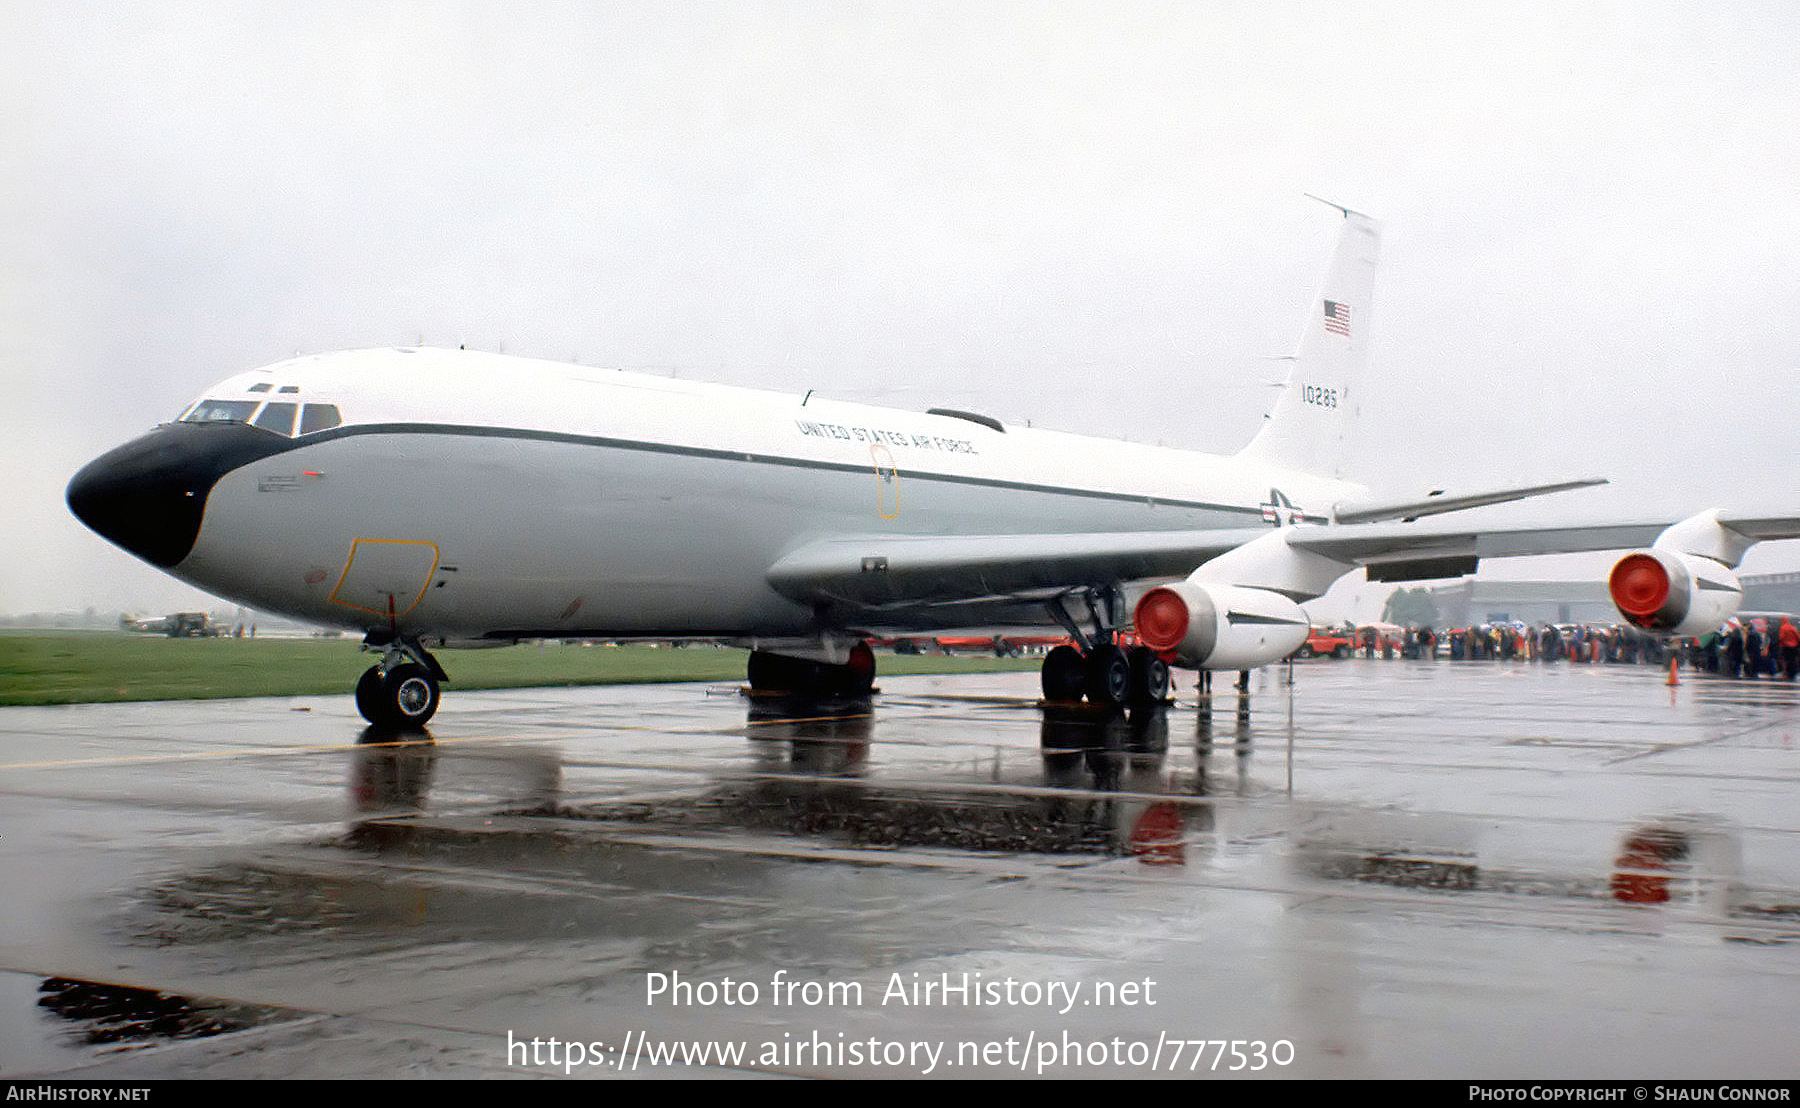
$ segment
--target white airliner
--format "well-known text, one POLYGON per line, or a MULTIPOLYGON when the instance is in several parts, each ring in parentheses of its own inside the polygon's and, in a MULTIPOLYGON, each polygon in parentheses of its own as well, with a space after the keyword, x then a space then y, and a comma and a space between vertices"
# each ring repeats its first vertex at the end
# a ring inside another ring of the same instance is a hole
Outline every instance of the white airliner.
POLYGON ((1462 530, 1425 517, 1592 483, 1593 479, 1476 493, 1383 497, 1341 475, 1368 345, 1379 230, 1376 221, 1346 209, 1340 241, 1306 323, 1289 382, 1256 438, 1237 455, 1222 457, 1013 426, 967 411, 917 412, 461 351, 392 348, 303 357, 222 380, 179 417, 83 467, 67 488, 71 510, 102 536, 180 579, 242 604, 309 622, 358 630, 382 659, 357 684, 358 708, 379 726, 419 726, 435 712, 445 674, 429 649, 539 638, 712 638, 749 644, 753 688, 865 693, 874 675, 868 636, 938 629, 1062 626, 1077 644, 1052 651, 1041 674, 1046 697, 1114 703, 1163 697, 1170 666, 1241 670, 1284 658, 1309 634, 1304 602, 1361 566, 1373 580, 1400 581, 1471 573, 1480 558, 1651 545, 1618 563, 1611 586, 1625 616, 1644 628, 1685 635, 1718 625, 1741 595, 1732 568, 1753 541, 1800 536, 1800 521, 1703 513, 1680 522, 1462 530), (1116 634, 1134 622, 1142 646, 1122 650, 1116 634))

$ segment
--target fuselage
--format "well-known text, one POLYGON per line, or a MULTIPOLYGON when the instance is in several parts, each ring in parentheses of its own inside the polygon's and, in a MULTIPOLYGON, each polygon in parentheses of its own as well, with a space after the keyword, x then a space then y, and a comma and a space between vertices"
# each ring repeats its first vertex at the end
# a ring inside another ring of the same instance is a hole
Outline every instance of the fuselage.
POLYGON ((760 637, 850 629, 770 588, 765 574, 786 552, 818 539, 873 535, 990 535, 1247 528, 1285 511, 1271 490, 1316 519, 1361 487, 1230 458, 1028 428, 962 415, 933 414, 485 354, 434 350, 373 350, 304 357, 229 378, 208 390, 179 420, 93 462, 70 483, 69 503, 95 530, 181 579, 239 603, 313 623, 452 639, 537 637, 760 637))

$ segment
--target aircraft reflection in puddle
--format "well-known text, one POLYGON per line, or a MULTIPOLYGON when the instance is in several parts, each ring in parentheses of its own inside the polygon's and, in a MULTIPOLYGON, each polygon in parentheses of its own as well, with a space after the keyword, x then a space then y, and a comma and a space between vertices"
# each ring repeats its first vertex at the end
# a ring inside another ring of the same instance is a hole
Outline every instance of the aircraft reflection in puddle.
POLYGON ((867 771, 874 717, 873 703, 868 699, 820 701, 784 698, 750 700, 745 733, 750 740, 753 765, 766 772, 784 772, 825 777, 862 777, 867 771))
POLYGON ((352 811, 363 814, 422 812, 439 751, 428 732, 423 731, 402 737, 369 727, 359 735, 351 772, 350 795, 352 811))
POLYGON ((498 804, 506 811, 548 810, 556 806, 561 790, 562 761, 560 751, 546 745, 486 741, 440 746, 426 730, 401 736, 368 728, 358 738, 351 782, 353 810, 363 815, 388 811, 423 811, 427 795, 435 792, 440 802, 454 798, 491 807, 498 804))
POLYGON ((1169 791, 1163 768, 1168 746, 1167 709, 1158 706, 1130 714, 1045 705, 1041 731, 1042 778, 993 779, 976 782, 957 775, 928 785, 871 775, 869 757, 876 714, 867 701, 824 702, 757 698, 750 702, 746 727, 760 775, 719 785, 691 803, 675 802, 646 820, 675 819, 688 829, 747 830, 829 837, 855 847, 941 847, 977 851, 1052 854, 1144 854, 1177 861, 1185 850, 1183 826, 1209 824, 1209 819, 1185 820, 1178 811, 1161 811, 1139 827, 1149 809, 1172 807, 1135 794, 1162 795, 1169 791))
MULTIPOLYGON (((749 831, 831 838, 855 847, 933 847, 1014 853, 1136 855, 1157 863, 1178 862, 1213 825, 1209 803, 1200 796, 1170 797, 1172 783, 1164 769, 1169 745, 1168 710, 1159 706, 1131 713, 1045 706, 1041 724, 1040 774, 1020 774, 1010 766, 1007 778, 972 781, 960 774, 926 783, 880 775, 869 766, 876 714, 869 701, 757 700, 750 702, 745 725, 751 773, 718 781, 698 792, 619 802, 564 803, 559 800, 560 765, 554 748, 505 745, 439 746, 424 732, 405 740, 367 730, 353 758, 350 785, 354 847, 416 845, 422 835, 442 833, 420 818, 442 814, 459 794, 473 801, 485 791, 490 812, 497 802, 504 813, 705 833, 749 831)), ((1208 778, 1203 771, 1187 781, 1202 793, 1208 778)))
POLYGON ((703 848, 706 836, 756 834, 823 840, 852 849, 944 849, 967 852, 1132 858, 1147 865, 1193 865, 1213 856, 1223 839, 1280 839, 1294 874, 1302 879, 1452 892, 1522 893, 1630 905, 1685 904, 1716 916, 1793 915, 1783 905, 1754 907, 1739 890, 1737 833, 1721 820, 1690 816, 1646 820, 1622 830, 1612 856, 1566 867, 1551 863, 1539 870, 1485 868, 1479 859, 1483 822, 1446 813, 1413 813, 1294 802, 1259 804, 1272 790, 1252 786, 1249 699, 1240 697, 1234 713, 1198 713, 1191 769, 1169 770, 1170 717, 1166 706, 1131 713, 1041 704, 1038 773, 1021 772, 1022 760, 979 779, 960 766, 919 781, 871 762, 879 711, 868 701, 752 700, 745 718, 749 772, 646 800, 575 802, 560 798, 560 754, 550 746, 441 747, 430 741, 391 742, 370 731, 357 752, 351 777, 352 805, 358 816, 346 846, 373 850, 472 847, 484 828, 435 818, 456 798, 480 805, 489 814, 549 816, 570 835, 585 825, 680 833, 703 848), (1219 771, 1225 756, 1235 764, 1235 775, 1219 771))
MULTIPOLYGON (((147 943, 201 947, 253 960, 303 941, 339 952, 385 949, 396 933, 455 936, 458 941, 614 940, 633 951, 648 938, 691 931, 695 901, 742 904, 784 887, 815 887, 793 864, 904 862, 918 872, 984 858, 1027 874, 1074 865, 1111 867, 1114 876, 1285 885, 1306 898, 1372 888, 1473 907, 1517 900, 1607 912, 1599 926, 1654 935, 1668 921, 1711 920, 1723 939, 1767 943, 1800 941, 1800 893, 1738 882, 1738 833, 1724 821, 1695 817, 1646 819, 1564 851, 1545 840, 1538 862, 1496 864, 1483 854, 1491 819, 1364 807, 1336 800, 1298 799, 1251 779, 1248 718, 1202 713, 1191 756, 1171 743, 1168 711, 1129 715, 1009 704, 1002 711, 1039 711, 1039 749, 979 767, 935 761, 912 765, 875 747, 882 712, 867 704, 749 706, 739 771, 694 778, 698 762, 661 791, 598 802, 566 792, 562 751, 554 743, 397 741, 370 733, 349 759, 350 830, 331 842, 276 845, 149 886, 130 908, 123 928, 147 943), (1239 766, 1235 781, 1217 764, 1229 758, 1239 766)), ((1592 915, 1578 910, 1573 925, 1595 926, 1592 915)))
POLYGON ((379 850, 411 846, 429 833, 419 819, 465 809, 485 814, 541 814, 554 812, 560 802, 562 765, 560 753, 544 746, 488 743, 440 746, 426 730, 399 735, 371 727, 361 732, 351 761, 348 792, 353 819, 346 845, 379 850))

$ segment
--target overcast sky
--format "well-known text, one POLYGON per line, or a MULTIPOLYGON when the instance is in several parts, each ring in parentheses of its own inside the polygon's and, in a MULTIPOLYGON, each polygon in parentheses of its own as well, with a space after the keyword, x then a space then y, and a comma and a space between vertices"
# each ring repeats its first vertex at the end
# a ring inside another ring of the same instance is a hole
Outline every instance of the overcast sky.
MULTIPOLYGON (((1800 6, 1790 2, 1527 4, 800 2, 95 4, 9 0, 0 9, 0 448, 7 470, 0 609, 171 609, 196 596, 89 533, 66 512, 62 488, 81 463, 176 413, 215 379, 302 352, 424 341, 918 407, 950 405, 1065 429, 1215 451, 1236 450, 1254 431, 1292 348, 1339 223, 1308 191, 1373 214, 1387 226, 1364 405, 1370 474, 1390 481, 1474 484, 1601 473, 1613 487, 1570 495, 1555 511, 1576 516, 1687 513, 1710 505, 1800 510, 1800 6)), ((1790 543, 1756 552, 1748 569, 1800 569, 1800 553, 1790 543)))

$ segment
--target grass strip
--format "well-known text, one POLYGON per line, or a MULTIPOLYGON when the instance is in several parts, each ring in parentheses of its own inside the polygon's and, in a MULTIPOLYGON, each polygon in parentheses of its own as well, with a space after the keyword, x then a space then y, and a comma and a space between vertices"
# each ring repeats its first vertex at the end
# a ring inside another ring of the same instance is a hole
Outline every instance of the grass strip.
MULTIPOLYGON (((352 638, 173 639, 156 635, 103 632, 0 633, 0 706, 275 696, 350 694, 360 673, 374 662, 352 638)), ((545 642, 470 651, 446 650, 436 653, 452 680, 449 690, 700 681, 743 681, 748 651, 705 645, 674 648, 644 644, 609 645, 545 642)), ((877 661, 880 675, 1036 670, 1037 659, 881 655, 877 661)))

